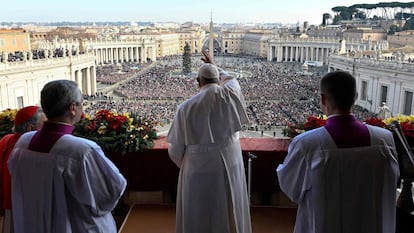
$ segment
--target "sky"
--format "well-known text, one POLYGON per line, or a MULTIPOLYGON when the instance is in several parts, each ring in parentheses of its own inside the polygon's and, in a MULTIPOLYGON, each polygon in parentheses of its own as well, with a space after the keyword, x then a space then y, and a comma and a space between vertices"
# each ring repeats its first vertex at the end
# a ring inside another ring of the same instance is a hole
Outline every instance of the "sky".
MULTIPOLYGON (((258 0, 138 0, 68 0, 64 1, 54 0, 5 0, 0 9, 0 22, 60 22, 64 21, 81 22, 123 21, 180 22, 208 23, 212 14, 213 22, 222 23, 302 23, 306 21, 312 24, 321 24, 324 12, 333 15, 332 8, 338 6, 350 6, 354 4, 388 2, 383 0, 362 0, 358 1, 352 0, 258 0)), ((402 2, 412 2, 410 1, 398 1, 402 2)))

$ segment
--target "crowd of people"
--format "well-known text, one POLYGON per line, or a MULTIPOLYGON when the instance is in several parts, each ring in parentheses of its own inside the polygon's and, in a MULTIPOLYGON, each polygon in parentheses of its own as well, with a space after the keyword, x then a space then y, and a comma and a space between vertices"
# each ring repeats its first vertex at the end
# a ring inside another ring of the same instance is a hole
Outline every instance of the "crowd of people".
POLYGON ((29 51, 31 52, 22 51, 18 51, 7 53, 9 52, 1 52, 0 55, 0 62, 18 62, 27 60, 32 59, 36 60, 39 59, 43 59, 52 57, 56 58, 57 57, 62 57, 72 55, 76 55, 77 51, 75 50, 71 50, 64 48, 56 48, 52 50, 38 49, 29 51))
POLYGON ((140 64, 133 62, 131 63, 123 63, 111 64, 97 67, 96 74, 97 72, 97 81, 103 84, 110 85, 112 85, 120 82, 121 81, 125 80, 135 75, 141 70, 145 68, 148 64, 146 63, 140 64))
MULTIPOLYGON (((218 65, 227 71, 237 76, 247 103, 247 110, 250 121, 248 128, 270 131, 285 126, 290 123, 303 123, 311 115, 318 116, 322 114, 319 108, 319 95, 318 91, 320 77, 324 71, 316 68, 310 72, 304 71, 301 63, 276 63, 257 58, 245 57, 218 56, 214 59, 218 65)), ((113 93, 120 98, 113 99, 103 98, 88 98, 91 102, 86 110, 91 114, 100 109, 104 108, 120 112, 136 112, 145 117, 154 119, 162 123, 169 123, 173 118, 178 105, 183 101, 196 93, 198 89, 194 74, 185 76, 181 74, 182 56, 171 56, 157 61, 154 65, 141 68, 139 74, 129 69, 132 65, 122 67, 124 74, 114 75, 114 67, 100 69, 96 79, 100 82, 106 84, 114 84, 124 81, 114 89, 113 93)), ((356 106, 354 112, 358 119, 362 120, 374 114, 356 106)), ((193 71, 201 65, 200 57, 192 57, 193 71)))

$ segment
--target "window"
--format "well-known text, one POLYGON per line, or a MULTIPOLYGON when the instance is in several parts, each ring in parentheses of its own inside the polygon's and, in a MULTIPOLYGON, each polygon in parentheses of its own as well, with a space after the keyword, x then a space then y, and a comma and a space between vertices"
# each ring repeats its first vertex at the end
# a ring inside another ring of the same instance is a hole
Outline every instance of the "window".
POLYGON ((388 87, 386 86, 381 86, 381 97, 380 101, 379 106, 383 106, 382 105, 383 102, 387 103, 387 95, 388 87))
POLYGON ((362 81, 361 88, 361 92, 360 90, 361 96, 361 100, 367 101, 367 81, 362 81))
POLYGON ((3 39, 0 39, 0 47, 4 47, 5 45, 5 43, 3 39))
POLYGON ((407 91, 405 91, 405 96, 404 100, 403 113, 405 115, 411 115, 412 104, 413 96, 413 92, 407 91))
POLYGON ((23 98, 23 96, 19 96, 18 98, 17 96, 17 103, 18 109, 20 109, 24 107, 23 98))
POLYGON ((12 41, 12 45, 15 46, 16 46, 17 43, 15 38, 13 38, 12 41))

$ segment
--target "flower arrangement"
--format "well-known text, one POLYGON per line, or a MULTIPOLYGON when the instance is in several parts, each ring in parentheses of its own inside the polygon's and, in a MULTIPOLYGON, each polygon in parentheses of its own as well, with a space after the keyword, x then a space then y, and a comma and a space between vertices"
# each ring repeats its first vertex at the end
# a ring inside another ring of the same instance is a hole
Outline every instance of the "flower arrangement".
POLYGON ((17 109, 13 109, 7 108, 0 113, 0 138, 1 138, 7 134, 13 133, 14 121, 16 114, 18 110, 17 109))
MULTIPOLYGON (((384 119, 379 118, 375 117, 368 117, 363 121, 367 124, 372 125, 384 128, 391 130, 391 123, 394 121, 399 121, 402 131, 407 139, 414 139, 414 115, 409 116, 398 114, 397 116, 384 119)), ((306 131, 320 127, 326 125, 326 121, 327 117, 323 116, 318 117, 316 116, 309 116, 305 123, 293 124, 289 124, 283 131, 284 136, 292 138, 306 131)))
MULTIPOLYGON (((367 118, 365 122, 368 124, 375 125, 380 127, 387 128, 391 130, 391 124, 393 121, 397 121, 400 123, 401 129, 403 133, 407 139, 414 139, 414 115, 406 116, 408 115, 406 115, 399 114, 394 117, 390 117, 383 120, 379 123, 373 123, 373 119, 375 122, 375 118, 368 119, 367 118)), ((382 119, 376 119, 377 122, 382 119)))
POLYGON ((323 116, 310 116, 308 117, 306 122, 305 123, 293 124, 288 124, 288 126, 287 127, 283 129, 283 135, 292 138, 306 131, 321 127, 322 126, 326 125, 326 122, 327 118, 324 114, 323 116))
POLYGON ((99 110, 94 117, 86 114, 75 126, 74 135, 86 138, 94 141, 104 149, 102 150, 120 152, 123 154, 130 152, 142 151, 153 147, 153 140, 158 138, 155 127, 158 124, 154 121, 141 118, 134 114, 129 115, 128 113, 119 114, 115 112, 107 110, 99 110))

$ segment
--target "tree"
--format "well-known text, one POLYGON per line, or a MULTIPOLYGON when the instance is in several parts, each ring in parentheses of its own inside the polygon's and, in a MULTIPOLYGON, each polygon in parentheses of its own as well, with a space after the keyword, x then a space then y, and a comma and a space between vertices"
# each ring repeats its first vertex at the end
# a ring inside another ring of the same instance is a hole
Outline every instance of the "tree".
POLYGON ((191 73, 191 51, 190 47, 188 43, 186 43, 185 47, 184 45, 183 62, 183 74, 187 74, 191 73))
POLYGON ((413 30, 414 28, 414 18, 409 18, 411 19, 407 20, 403 28, 403 30, 413 30))
POLYGON ((397 32, 400 32, 401 31, 401 27, 400 29, 397 25, 391 25, 389 28, 389 30, 387 34, 389 35, 393 35, 397 32))

